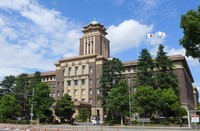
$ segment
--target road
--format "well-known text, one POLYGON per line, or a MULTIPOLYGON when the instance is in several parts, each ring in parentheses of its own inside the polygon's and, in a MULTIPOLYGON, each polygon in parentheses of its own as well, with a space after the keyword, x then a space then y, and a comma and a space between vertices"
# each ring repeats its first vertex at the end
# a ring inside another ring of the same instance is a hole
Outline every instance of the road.
MULTIPOLYGON (((88 126, 80 125, 76 126, 64 125, 32 125, 34 126, 28 125, 17 125, 1 124, 0 127, 0 131, 173 131, 171 130, 178 131, 192 131, 187 127, 168 127, 148 126, 150 127, 144 126, 146 127, 140 126, 131 126, 133 127, 127 126, 100 126, 86 125, 88 126)), ((200 127, 199 125, 198 129, 192 129, 192 130, 197 131, 199 131, 200 127)))

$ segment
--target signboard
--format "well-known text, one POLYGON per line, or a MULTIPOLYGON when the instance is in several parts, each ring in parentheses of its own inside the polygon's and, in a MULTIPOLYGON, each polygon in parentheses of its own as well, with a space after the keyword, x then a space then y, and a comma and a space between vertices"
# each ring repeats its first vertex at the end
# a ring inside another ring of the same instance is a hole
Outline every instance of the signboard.
POLYGON ((191 122, 194 123, 198 123, 199 121, 199 116, 197 115, 193 116, 192 117, 191 122))
POLYGON ((146 123, 150 123, 150 118, 138 118, 137 121, 138 122, 146 123))

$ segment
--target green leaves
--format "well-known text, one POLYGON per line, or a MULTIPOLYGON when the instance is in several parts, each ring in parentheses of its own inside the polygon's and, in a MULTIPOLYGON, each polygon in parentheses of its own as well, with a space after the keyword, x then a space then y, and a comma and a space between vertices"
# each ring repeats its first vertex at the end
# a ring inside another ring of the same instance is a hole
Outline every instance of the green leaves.
POLYGON ((4 119, 11 118, 13 116, 15 116, 19 114, 20 109, 19 105, 18 105, 16 100, 13 96, 9 94, 5 94, 5 96, 4 94, 0 101, 0 118, 4 119))
POLYGON ((45 111, 46 113, 47 109, 48 111, 54 101, 54 99, 49 96, 50 92, 50 90, 49 86, 44 83, 42 83, 38 84, 35 88, 35 92, 33 98, 34 110, 34 114, 36 114, 36 116, 40 118, 44 118, 45 116, 45 111))
POLYGON ((153 72, 154 64, 151 56, 147 49, 143 49, 141 53, 141 56, 139 57, 137 71, 137 77, 136 84, 139 85, 148 85, 152 86, 153 84, 153 72))
POLYGON ((187 56, 191 56, 200 60, 200 20, 200 5, 198 11, 193 10, 189 10, 187 13, 187 14, 181 16, 180 27, 184 29, 183 30, 184 35, 182 39, 180 39, 180 45, 182 45, 186 50, 186 54, 187 56))
POLYGON ((62 100, 57 101, 55 108, 55 114, 59 117, 64 118, 70 120, 71 120, 72 116, 73 115, 75 111, 73 110, 74 106, 74 104, 72 100, 70 95, 66 94, 60 99, 62 100))

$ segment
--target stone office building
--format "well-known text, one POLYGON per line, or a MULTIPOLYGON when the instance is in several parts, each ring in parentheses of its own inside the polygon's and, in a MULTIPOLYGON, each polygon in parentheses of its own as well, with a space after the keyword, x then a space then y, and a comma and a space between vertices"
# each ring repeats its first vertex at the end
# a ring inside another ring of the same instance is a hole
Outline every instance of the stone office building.
MULTIPOLYGON (((99 88, 100 86, 99 82, 102 72, 102 65, 104 61, 108 61, 110 58, 110 41, 106 37, 107 33, 105 27, 101 24, 94 20, 87 25, 82 28, 83 36, 80 40, 80 45, 79 56, 60 59, 59 61, 55 63, 56 69, 55 71, 41 73, 42 81, 48 84, 51 88, 51 96, 56 99, 60 99, 64 94, 68 93, 74 101, 75 105, 76 116, 78 114, 81 107, 87 107, 91 112, 91 116, 99 116, 102 121, 104 115, 101 106, 100 101, 97 99, 100 94, 99 88)), ((192 84, 194 81, 186 60, 184 56, 177 55, 168 57, 173 61, 174 68, 174 72, 178 76, 180 89, 180 93, 181 103, 190 109, 194 109, 197 104, 198 95, 198 91, 194 89, 192 84)), ((136 75, 135 69, 137 66, 137 61, 130 61, 123 63, 126 69, 124 73, 129 84, 131 88, 132 92, 134 92, 134 82, 133 80, 136 75)))

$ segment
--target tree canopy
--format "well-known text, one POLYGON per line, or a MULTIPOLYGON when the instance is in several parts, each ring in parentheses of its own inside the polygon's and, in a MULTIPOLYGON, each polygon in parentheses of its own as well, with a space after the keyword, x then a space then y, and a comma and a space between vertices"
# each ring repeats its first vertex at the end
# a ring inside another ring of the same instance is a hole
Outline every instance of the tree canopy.
POLYGON ((147 85, 152 86, 153 84, 153 80, 154 72, 153 74, 154 70, 153 72, 154 64, 152 58, 152 57, 147 49, 142 49, 141 54, 139 57, 138 61, 137 72, 137 77, 136 84, 139 85, 147 85))
POLYGON ((9 94, 5 94, 5 96, 4 94, 0 101, 0 118, 3 119, 12 118, 12 116, 15 116, 19 114, 20 108, 20 107, 17 103, 17 101, 14 96, 13 96, 9 94))
POLYGON ((115 88, 111 89, 111 90, 108 95, 108 101, 106 105, 106 109, 109 110, 114 110, 120 113, 121 115, 121 123, 123 126, 123 117, 129 110, 129 88, 126 81, 125 80, 121 80, 116 86, 115 88))
POLYGON ((63 120, 66 119, 71 122, 72 122, 72 115, 76 112, 73 110, 74 106, 74 102, 72 100, 71 96, 67 94, 65 94, 62 98, 61 96, 61 100, 59 100, 56 102, 55 111, 56 116, 60 117, 62 121, 63 120))
POLYGON ((186 56, 190 56, 194 58, 199 59, 200 62, 200 5, 198 9, 199 10, 189 10, 186 14, 181 16, 180 26, 183 30, 184 35, 182 39, 180 39, 180 45, 182 45, 186 50, 186 56))
POLYGON ((5 94, 6 94, 12 91, 13 88, 15 84, 15 76, 10 75, 10 76, 3 77, 5 78, 1 81, 0 85, 1 89, 0 87, 0 93, 5 94))
POLYGON ((156 72, 154 77, 155 85, 156 88, 167 89, 171 87, 172 87, 178 97, 179 93, 179 89, 177 76, 174 74, 173 69, 172 61, 168 58, 167 54, 164 50, 164 46, 163 45, 159 45, 157 53, 157 55, 155 63, 156 67, 156 71, 154 72, 156 72))
POLYGON ((37 116, 39 122, 39 119, 47 117, 45 115, 45 114, 50 108, 52 105, 54 101, 54 99, 49 96, 50 92, 50 88, 47 84, 43 83, 39 83, 35 88, 34 91, 34 95, 31 97, 33 97, 32 101, 34 106, 33 110, 35 115, 37 116))
POLYGON ((106 102, 107 104, 106 100, 107 102, 108 93, 112 88, 116 87, 116 86, 118 83, 123 77, 122 72, 124 71, 124 67, 122 62, 117 58, 113 58, 112 60, 109 60, 104 63, 103 62, 102 75, 100 81, 101 86, 100 89, 101 93, 102 91, 102 96, 101 98, 103 107, 105 108, 106 102))

